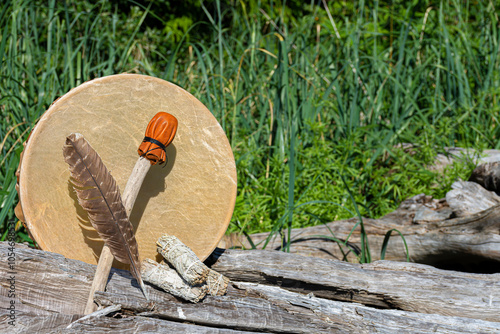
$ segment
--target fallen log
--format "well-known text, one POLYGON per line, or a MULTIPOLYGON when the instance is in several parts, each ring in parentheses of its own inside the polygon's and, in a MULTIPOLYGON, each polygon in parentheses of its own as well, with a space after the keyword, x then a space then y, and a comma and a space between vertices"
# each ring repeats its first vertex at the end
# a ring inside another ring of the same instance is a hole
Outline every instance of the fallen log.
POLYGON ((486 163, 479 166, 473 171, 468 181, 474 182, 482 186, 487 190, 494 191, 498 194, 500 193, 500 161, 496 161, 494 162, 486 163))
MULTIPOLYGON (((93 318, 81 321, 77 321, 78 316, 62 314, 43 315, 43 316, 26 313, 21 313, 16 315, 16 327, 8 331, 2 331, 9 328, 5 323, 0 322, 0 333, 59 333, 63 334, 78 333, 94 333, 98 334, 113 333, 127 334, 148 333, 212 333, 217 334, 256 333, 254 332, 246 332, 237 330, 213 328, 163 319, 157 319, 149 317, 135 316, 120 317, 120 318, 107 317, 93 318), (69 324, 74 324, 68 329, 69 324)), ((0 312, 0 320, 3 316, 1 310, 0 312)))
POLYGON ((420 264, 388 261, 381 261, 361 265, 338 261, 310 258, 282 252, 227 250, 217 261, 212 268, 231 279, 279 286, 288 290, 304 293, 313 293, 318 297, 329 299, 360 303, 369 306, 418 312, 467 317, 492 321, 497 321, 500 310, 500 274, 485 275, 446 271, 420 264))
MULTIPOLYGON (((486 164, 500 161, 500 150, 492 149, 483 150, 482 152, 478 152, 477 150, 469 148, 451 147, 438 148, 443 152, 436 155, 432 164, 428 166, 428 169, 434 171, 443 172, 446 168, 450 166, 455 162, 468 162, 476 164, 486 164)), ((404 144, 397 145, 396 148, 401 148, 411 155, 415 151, 421 149, 417 146, 409 143, 402 143, 404 144)))
POLYGON ((466 217, 471 215, 488 209, 499 204, 500 204, 500 197, 492 191, 488 191, 479 184, 474 182, 462 181, 457 181, 452 184, 452 189, 446 195, 446 201, 451 208, 456 217, 466 217))
MULTIPOLYGON (((404 235, 408 248, 410 261, 420 263, 428 264, 442 268, 473 272, 488 273, 500 272, 500 206, 495 206, 483 211, 463 217, 452 218, 452 211, 444 200, 436 200, 422 194, 404 201, 397 210, 379 219, 363 218, 364 228, 368 237, 372 260, 380 259, 382 245, 388 231, 396 229, 404 235)), ((359 218, 352 218, 312 227, 292 230, 290 251, 301 255, 358 262, 356 252, 360 247, 361 231, 359 225, 348 239, 350 246, 345 246, 331 240, 332 236, 345 242, 359 218)), ((384 259, 396 261, 406 261, 406 253, 403 240, 396 232, 392 232, 384 259)), ((273 250, 281 250, 282 240, 279 235, 269 237, 269 233, 258 233, 249 236, 258 249, 262 248, 269 239, 266 249, 273 250)), ((218 247, 251 249, 252 246, 246 237, 234 234, 225 238, 218 247)))
POLYGON ((188 304, 180 305, 172 300, 157 301, 155 311, 146 311, 139 294, 132 297, 109 293, 98 293, 97 300, 105 305, 113 304, 118 302, 142 316, 207 324, 218 327, 228 327, 256 332, 287 333, 392 333, 414 329, 420 333, 434 332, 449 333, 462 333, 493 332, 500 330, 499 323, 460 317, 455 317, 394 310, 384 310, 364 306, 360 304, 340 302, 292 292, 279 287, 252 283, 234 282, 227 296, 219 297, 210 297, 201 304, 188 304))
POLYGON ((469 149, 456 147, 444 147, 444 153, 437 154, 435 159, 434 168, 439 171, 443 171, 446 166, 453 164, 454 161, 466 161, 471 162, 475 164, 482 164, 496 162, 500 161, 500 150, 492 149, 483 150, 481 154, 477 151, 473 149, 469 149))
MULTIPOLYGON (((225 296, 209 296, 197 304, 188 303, 146 284, 150 301, 146 300, 128 271, 113 269, 105 292, 96 292, 96 301, 103 306, 112 306, 113 312, 81 319, 95 266, 74 260, 66 259, 62 255, 26 248, 16 244, 14 272, 15 280, 15 298, 9 297, 9 286, 3 281, 0 290, 2 306, 14 301, 16 326, 8 325, 11 320, 8 308, 0 308, 0 331, 6 330, 10 333, 109 333, 113 332, 132 333, 147 331, 169 331, 191 333, 239 333, 243 332, 306 333, 356 332, 361 333, 406 331, 413 328, 420 332, 463 333, 500 332, 498 315, 500 311, 500 274, 482 275, 445 271, 418 264, 383 261, 366 266, 270 251, 221 251, 212 258, 212 268, 232 277, 232 281, 225 296)), ((0 272, 4 278, 11 271, 7 259, 8 243, 0 243, 0 272)))

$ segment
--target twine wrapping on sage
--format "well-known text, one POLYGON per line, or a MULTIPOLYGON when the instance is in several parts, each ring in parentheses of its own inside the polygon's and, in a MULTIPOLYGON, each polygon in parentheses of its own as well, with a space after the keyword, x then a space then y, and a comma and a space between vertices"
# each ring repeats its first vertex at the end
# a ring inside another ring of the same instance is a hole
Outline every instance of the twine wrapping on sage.
POLYGON ((158 251, 164 258, 167 262, 171 264, 184 279, 188 283, 191 285, 196 285, 205 283, 209 274, 210 269, 202 263, 193 251, 176 237, 166 234, 161 237, 157 240, 158 251))
POLYGON ((208 294, 215 296, 219 295, 220 296, 224 295, 227 291, 227 288, 229 283, 229 279, 221 274, 211 269, 210 269, 208 277, 206 281, 206 285, 208 288, 208 294))
POLYGON ((208 291, 208 285, 194 286, 189 285, 178 273, 175 269, 173 269, 166 265, 158 263, 150 259, 146 259, 142 262, 141 271, 142 279, 147 282, 159 287, 165 291, 173 295, 194 303, 198 302, 205 297, 208 291))
POLYGON ((186 282, 192 285, 205 284, 208 289, 207 293, 213 296, 220 296, 225 294, 229 283, 229 279, 217 272, 209 268, 201 262, 192 250, 178 239, 177 237, 165 234, 157 240, 158 252, 164 257, 165 261, 173 266, 186 282))

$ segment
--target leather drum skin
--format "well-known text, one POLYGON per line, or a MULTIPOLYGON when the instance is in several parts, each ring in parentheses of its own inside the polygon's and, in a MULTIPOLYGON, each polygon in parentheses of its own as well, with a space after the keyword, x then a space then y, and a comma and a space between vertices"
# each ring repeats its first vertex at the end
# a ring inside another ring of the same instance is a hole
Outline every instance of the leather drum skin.
POLYGON ((68 135, 75 132, 81 133, 98 153, 113 176, 122 192, 138 158, 138 148, 143 140, 148 122, 160 111, 172 114, 179 121, 175 138, 166 150, 168 160, 165 164, 152 166, 145 179, 130 216, 131 222, 135 229, 141 260, 145 258, 159 259, 156 242, 162 234, 167 233, 176 236, 193 250, 202 261, 210 255, 226 231, 234 209, 237 187, 235 162, 231 148, 224 131, 209 110, 192 95, 176 85, 154 77, 132 74, 121 74, 96 79, 82 84, 55 101, 45 113, 35 127, 25 148, 20 171, 20 199, 27 227, 31 235, 43 250, 59 253, 69 258, 96 264, 103 244, 88 220, 86 212, 80 207, 69 180, 70 174, 62 153, 62 148, 68 135))

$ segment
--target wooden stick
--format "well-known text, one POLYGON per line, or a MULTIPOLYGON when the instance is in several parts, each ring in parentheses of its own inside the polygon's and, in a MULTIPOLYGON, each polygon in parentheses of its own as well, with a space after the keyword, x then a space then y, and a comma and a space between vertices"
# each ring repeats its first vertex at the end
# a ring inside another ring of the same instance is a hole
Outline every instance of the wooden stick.
MULTIPOLYGON (((104 244, 98 263, 96 271, 87 302, 84 314, 86 315, 92 313, 97 310, 97 306, 94 302, 94 295, 95 291, 104 291, 107 282, 114 258, 108 246, 104 244)), ((136 163, 132 172, 128 180, 124 192, 123 190, 122 200, 128 216, 129 217, 142 184, 151 166, 150 161, 145 158, 140 157, 136 163)))
POLYGON ((143 182, 151 166, 151 162, 147 159, 141 156, 136 163, 132 172, 128 180, 125 188, 122 195, 122 200, 128 216, 130 216, 132 209, 137 197, 143 182))

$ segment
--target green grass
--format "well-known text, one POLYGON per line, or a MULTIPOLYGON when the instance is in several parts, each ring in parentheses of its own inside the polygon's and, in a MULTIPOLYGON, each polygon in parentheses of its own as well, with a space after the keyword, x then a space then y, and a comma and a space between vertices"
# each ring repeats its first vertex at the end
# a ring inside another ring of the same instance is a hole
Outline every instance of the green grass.
MULTIPOLYGON (((132 2, 128 15, 106 1, 70 3, 47 1, 3 1, 0 7, 0 59, 1 160, 0 171, 0 231, 5 239, 6 223, 14 219, 13 208, 17 200, 14 174, 23 142, 40 116, 54 100, 82 82, 98 77, 123 72, 143 73, 171 81, 190 91, 210 109, 225 130, 234 152, 238 171, 238 198, 229 231, 251 233, 265 231, 280 233, 288 240, 290 227, 303 227, 355 216, 379 217, 395 209, 403 199, 422 192, 442 198, 455 178, 467 178, 473 165, 462 163, 441 174, 430 173, 425 167, 443 147, 499 148, 498 95, 500 91, 498 13, 495 2, 441 1, 395 2, 361 1, 356 4, 348 2, 310 2, 301 13, 283 7, 280 2, 216 2, 209 6, 202 3, 204 18, 192 25, 182 39, 177 32, 148 23, 151 17, 161 23, 163 19, 151 11, 151 5, 139 6, 132 2), (395 147, 399 143, 414 143, 418 149, 411 154, 395 147)), ((20 240, 27 239, 22 228, 18 233, 20 240)))

